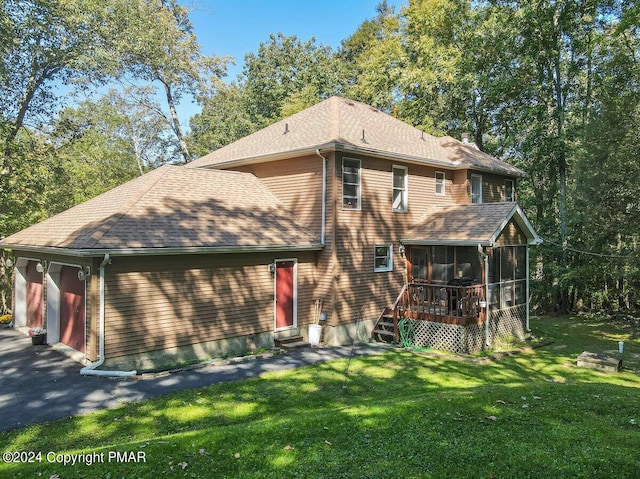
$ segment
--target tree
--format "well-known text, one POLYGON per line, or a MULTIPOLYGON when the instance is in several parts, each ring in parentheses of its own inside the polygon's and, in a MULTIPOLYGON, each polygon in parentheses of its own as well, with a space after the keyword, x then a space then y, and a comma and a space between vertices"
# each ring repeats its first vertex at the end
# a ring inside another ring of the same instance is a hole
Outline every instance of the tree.
POLYGON ((219 89, 210 97, 203 99, 201 113, 194 115, 190 122, 191 132, 188 139, 190 151, 201 156, 254 132, 260 128, 260 124, 251 117, 248 106, 250 102, 245 88, 237 83, 233 83, 219 89))
MULTIPOLYGON (((95 33, 102 31, 99 2, 72 0, 59 1, 47 0, 5 0, 2 4, 0 14, 0 33, 3 37, 3 53, 0 71, 0 109, 2 169, 0 176, 0 217, 5 218, 10 212, 8 207, 14 167, 13 159, 21 150, 19 133, 25 124, 31 122, 35 128, 47 121, 56 110, 57 99, 53 90, 53 84, 68 85, 82 77, 97 79, 102 75, 96 67, 95 33)), ((7 230, 2 224, 0 234, 6 234, 7 230)))
POLYGON ((264 126, 283 117, 312 105, 323 99, 339 92, 341 80, 341 65, 333 55, 331 48, 316 44, 314 39, 303 42, 295 36, 287 37, 280 33, 276 35, 272 34, 268 42, 260 44, 257 54, 250 53, 245 57, 244 78, 242 86, 246 91, 248 102, 247 107, 250 115, 256 123, 264 126))
POLYGON ((188 10, 173 0, 140 0, 136 1, 117 1, 117 6, 110 14, 110 23, 115 28, 109 41, 116 60, 120 66, 120 76, 125 78, 131 76, 135 81, 158 82, 162 87, 169 111, 167 118, 178 140, 185 164, 191 160, 186 139, 182 129, 176 106, 184 95, 189 94, 198 98, 219 86, 219 79, 223 76, 226 66, 226 59, 204 55, 193 31, 193 26, 188 17, 188 10))
POLYGON ((406 65, 406 56, 400 28, 402 18, 384 1, 376 7, 377 15, 374 19, 364 21, 356 31, 350 37, 343 41, 337 56, 344 65, 345 75, 344 95, 348 97, 371 105, 390 112, 394 104, 400 100, 399 79, 406 65))

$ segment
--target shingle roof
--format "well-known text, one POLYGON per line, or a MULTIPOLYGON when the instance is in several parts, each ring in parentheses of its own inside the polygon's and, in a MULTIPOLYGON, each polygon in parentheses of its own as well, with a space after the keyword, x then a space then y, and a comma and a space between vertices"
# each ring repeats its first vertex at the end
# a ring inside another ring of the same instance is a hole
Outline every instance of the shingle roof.
POLYGON ((401 241, 407 244, 475 244, 491 245, 497 238, 509 221, 513 218, 526 236, 531 244, 539 243, 540 239, 522 210, 516 203, 491 203, 435 207, 430 209, 411 227, 401 241))
POLYGON ((133 250, 140 253, 175 249, 180 250, 205 248, 254 249, 285 248, 289 247, 314 249, 318 247, 318 241, 308 229, 300 226, 300 222, 270 190, 253 175, 245 173, 196 169, 174 166, 164 166, 6 238, 0 242, 0 246, 18 249, 22 247, 47 247, 83 251, 108 250, 112 251, 133 250))
POLYGON ((368 105, 335 96, 210 153, 190 163, 190 167, 214 167, 241 161, 278 159, 298 154, 313 152, 318 148, 333 148, 359 151, 376 155, 391 156, 400 159, 444 166, 455 169, 472 168, 515 176, 526 176, 523 171, 478 150, 472 145, 463 143, 449 136, 437 138, 368 105))

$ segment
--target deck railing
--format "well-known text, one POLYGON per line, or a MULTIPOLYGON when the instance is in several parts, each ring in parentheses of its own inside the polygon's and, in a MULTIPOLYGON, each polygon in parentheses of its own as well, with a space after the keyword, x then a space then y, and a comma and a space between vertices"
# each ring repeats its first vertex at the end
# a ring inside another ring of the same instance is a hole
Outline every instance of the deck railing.
POLYGON ((464 286, 436 284, 416 281, 407 284, 396 305, 401 311, 400 315, 409 318, 430 320, 451 323, 465 323, 482 321, 484 317, 484 310, 482 306, 486 305, 486 292, 484 284, 476 284, 464 286))

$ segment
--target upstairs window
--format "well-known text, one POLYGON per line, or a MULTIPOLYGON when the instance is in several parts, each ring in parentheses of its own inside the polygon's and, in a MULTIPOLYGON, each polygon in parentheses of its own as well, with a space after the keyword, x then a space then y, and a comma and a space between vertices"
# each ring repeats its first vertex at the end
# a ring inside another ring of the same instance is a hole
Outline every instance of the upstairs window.
POLYGON ((511 202, 515 201, 514 192, 514 184, 513 180, 505 180, 504 185, 505 202, 511 202))
POLYGON ((357 159, 353 159, 343 158, 342 163, 343 202, 343 209, 355 209, 359 210, 361 207, 361 161, 357 159))
POLYGON ((408 182, 408 172, 407 167, 399 166, 393 166, 392 170, 393 178, 392 210, 398 212, 407 212, 408 192, 407 184, 408 182))
POLYGON ((435 194, 438 196, 445 196, 445 181, 446 177, 444 172, 436 171, 435 174, 435 194))
POLYGON ((392 245, 376 245, 374 249, 374 272, 385 272, 393 270, 392 245))
POLYGON ((471 203, 478 204, 482 203, 482 175, 471 174, 471 203))

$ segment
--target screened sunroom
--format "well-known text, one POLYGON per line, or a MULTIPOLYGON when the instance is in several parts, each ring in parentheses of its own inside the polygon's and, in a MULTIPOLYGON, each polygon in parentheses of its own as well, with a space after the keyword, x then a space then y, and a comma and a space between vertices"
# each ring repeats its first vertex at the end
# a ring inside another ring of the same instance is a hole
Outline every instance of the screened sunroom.
POLYGON ((412 228, 402 240, 405 250, 407 281, 393 308, 394 330, 399 339, 398 323, 405 318, 410 325, 415 345, 468 353, 480 350, 490 345, 500 336, 513 335, 523 339, 529 328, 528 281, 529 246, 540 243, 540 239, 519 206, 514 203, 489 203, 476 205, 461 205, 434 209, 412 228))

